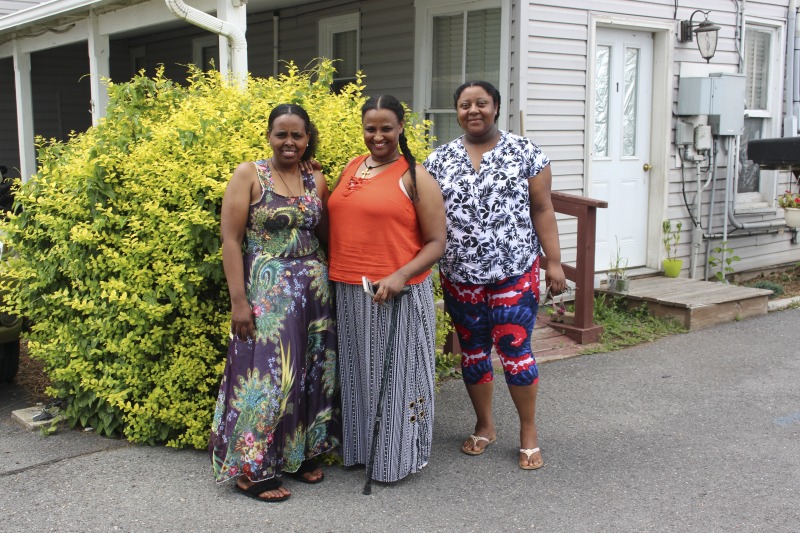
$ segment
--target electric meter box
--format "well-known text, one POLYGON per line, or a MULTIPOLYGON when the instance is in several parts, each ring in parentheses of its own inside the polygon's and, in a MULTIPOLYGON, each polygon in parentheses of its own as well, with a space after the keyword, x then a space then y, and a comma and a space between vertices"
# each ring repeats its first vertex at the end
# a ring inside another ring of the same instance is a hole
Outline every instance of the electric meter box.
POLYGON ((711 127, 713 135, 739 135, 743 133, 745 96, 745 74, 715 73, 707 77, 683 77, 679 78, 677 115, 709 115, 708 123, 711 127))

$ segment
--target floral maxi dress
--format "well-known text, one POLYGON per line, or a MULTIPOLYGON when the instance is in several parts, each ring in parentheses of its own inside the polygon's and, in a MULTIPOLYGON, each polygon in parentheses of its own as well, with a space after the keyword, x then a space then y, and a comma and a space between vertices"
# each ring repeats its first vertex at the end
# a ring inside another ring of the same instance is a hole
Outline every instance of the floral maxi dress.
POLYGON ((296 472, 302 461, 339 445, 336 379, 336 336, 331 304, 332 296, 325 259, 313 231, 320 219, 322 203, 317 195, 313 176, 303 174, 304 194, 299 197, 285 197, 274 193, 272 177, 266 159, 255 162, 263 193, 261 199, 250 206, 243 253, 246 291, 255 319, 255 342, 231 338, 212 425, 209 447, 216 481, 223 482, 243 474, 253 481, 263 481, 284 472, 296 472))

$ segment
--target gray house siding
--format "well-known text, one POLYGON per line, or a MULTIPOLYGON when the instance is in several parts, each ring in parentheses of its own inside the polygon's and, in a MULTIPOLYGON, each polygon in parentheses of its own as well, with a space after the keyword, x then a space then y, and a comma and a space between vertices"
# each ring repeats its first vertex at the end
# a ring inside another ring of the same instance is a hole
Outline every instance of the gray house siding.
MULTIPOLYGON (((395 2, 350 2, 334 1, 318 2, 280 10, 248 13, 248 69, 253 76, 266 77, 274 74, 273 13, 279 15, 279 71, 286 71, 285 61, 292 60, 303 69, 319 56, 319 20, 323 18, 356 12, 360 12, 360 66, 366 76, 367 95, 391 93, 412 107, 414 55, 414 13, 413 0, 399 0, 395 2)), ((87 42, 41 50, 31 55, 34 117, 34 133, 44 137, 65 140, 71 131, 85 131, 91 124, 89 69, 87 42)), ((146 73, 151 76, 159 65, 163 65, 167 77, 179 82, 186 80, 186 65, 193 62, 193 40, 214 35, 186 22, 176 21, 147 29, 147 33, 133 36, 110 36, 109 70, 111 79, 118 84, 127 81, 135 74, 131 54, 133 50, 144 50, 146 73)), ((1 163, 12 169, 19 167, 19 147, 17 139, 13 62, 12 58, 2 58, 0 65, 10 83, 3 83, 0 90, 4 96, 0 105, 0 150, 1 163)))
MULTIPOLYGON (((361 68, 366 76, 367 94, 390 92, 412 106, 414 22, 413 0, 401 0, 396 2, 323 2, 274 11, 266 11, 248 14, 247 40, 248 44, 248 70, 253 76, 268 77, 274 74, 274 37, 273 14, 277 13, 279 21, 278 55, 280 72, 286 72, 286 62, 291 60, 302 69, 319 57, 319 19, 356 12, 360 12, 361 68)), ((111 78, 118 82, 130 79, 134 74, 131 67, 130 50, 144 46, 148 74, 152 74, 157 65, 164 64, 166 76, 180 82, 186 78, 185 65, 192 62, 192 39, 213 35, 183 22, 183 27, 156 28, 144 35, 131 38, 111 39, 111 78)))
POLYGON ((253 76, 260 77, 268 77, 273 75, 274 71, 273 40, 274 36, 272 12, 260 12, 258 13, 248 14, 248 27, 246 35, 248 46, 248 67, 249 71, 253 76))
POLYGON ((366 76, 367 94, 389 93, 413 107, 412 95, 413 91, 414 47, 414 15, 413 0, 397 0, 393 2, 363 2, 361 25, 361 66, 366 76))
POLYGON ((85 42, 31 54, 31 77, 33 92, 34 128, 36 134, 48 138, 54 138, 62 141, 67 140, 71 131, 81 132, 91 126, 90 94, 88 50, 85 42))
POLYGON ((131 59, 131 51, 141 47, 145 51, 146 75, 153 75, 158 65, 164 65, 165 76, 176 81, 180 82, 186 79, 187 71, 186 65, 191 64, 193 51, 192 44, 193 39, 206 37, 212 34, 194 26, 183 23, 177 28, 170 25, 133 38, 111 39, 110 46, 110 72, 112 80, 119 83, 129 80, 134 74, 131 59))
POLYGON ((13 60, 9 58, 0 59, 0 165, 7 166, 9 177, 19 177, 19 149, 16 110, 16 103, 13 60))

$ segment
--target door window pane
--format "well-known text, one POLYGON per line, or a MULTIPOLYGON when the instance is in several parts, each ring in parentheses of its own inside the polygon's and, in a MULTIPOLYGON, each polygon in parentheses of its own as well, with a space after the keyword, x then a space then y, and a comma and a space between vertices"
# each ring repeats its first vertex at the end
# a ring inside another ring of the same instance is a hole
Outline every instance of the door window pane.
POLYGON ((609 103, 610 65, 610 56, 611 50, 609 46, 598 45, 596 53, 595 113, 594 126, 594 152, 596 157, 608 157, 608 152, 609 103))
POLYGON ((627 48, 625 55, 625 68, 624 77, 625 89, 623 107, 623 135, 622 156, 634 156, 636 153, 636 135, 637 113, 638 89, 639 57, 639 50, 634 48, 627 48))

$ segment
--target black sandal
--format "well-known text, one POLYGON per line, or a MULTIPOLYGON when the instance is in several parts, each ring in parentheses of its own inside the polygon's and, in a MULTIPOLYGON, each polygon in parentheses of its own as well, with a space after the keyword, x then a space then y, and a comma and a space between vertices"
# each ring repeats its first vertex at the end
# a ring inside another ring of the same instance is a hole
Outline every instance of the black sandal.
POLYGON ((296 472, 283 472, 287 475, 300 482, 310 484, 316 484, 322 482, 324 479, 324 472, 320 473, 322 474, 318 479, 310 480, 305 477, 304 474, 313 472, 319 468, 319 467, 315 460, 311 459, 304 460, 296 472))
POLYGON ((235 485, 236 489, 244 495, 262 502, 271 503, 281 502, 286 500, 292 495, 288 495, 272 498, 263 498, 259 496, 264 492, 279 489, 282 485, 281 480, 275 477, 263 481, 254 483, 246 489, 241 487, 237 481, 235 485))

